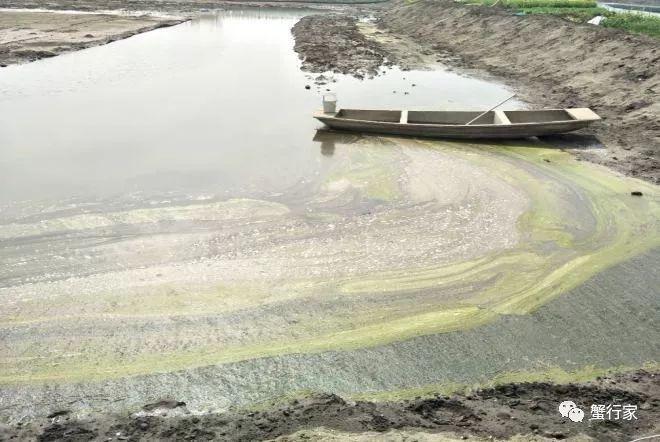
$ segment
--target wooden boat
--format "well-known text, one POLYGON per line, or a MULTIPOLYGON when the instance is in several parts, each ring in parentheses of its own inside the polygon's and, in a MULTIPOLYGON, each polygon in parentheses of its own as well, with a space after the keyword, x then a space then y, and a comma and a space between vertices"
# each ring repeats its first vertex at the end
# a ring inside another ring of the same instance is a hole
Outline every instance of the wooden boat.
POLYGON ((332 113, 318 113, 313 116, 331 128, 340 130, 351 131, 442 138, 475 139, 487 139, 498 138, 505 139, 522 138, 562 133, 581 129, 596 121, 601 120, 599 116, 588 108, 502 111, 497 110, 485 112, 471 111, 423 111, 342 109, 332 113))

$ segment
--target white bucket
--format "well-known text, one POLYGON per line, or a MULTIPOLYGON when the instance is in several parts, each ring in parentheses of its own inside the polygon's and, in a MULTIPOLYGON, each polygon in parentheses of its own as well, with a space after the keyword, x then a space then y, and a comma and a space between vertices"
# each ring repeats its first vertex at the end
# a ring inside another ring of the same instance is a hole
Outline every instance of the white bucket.
POLYGON ((331 93, 327 94, 323 94, 323 112, 326 113, 335 113, 336 111, 336 107, 337 99, 335 94, 331 93))

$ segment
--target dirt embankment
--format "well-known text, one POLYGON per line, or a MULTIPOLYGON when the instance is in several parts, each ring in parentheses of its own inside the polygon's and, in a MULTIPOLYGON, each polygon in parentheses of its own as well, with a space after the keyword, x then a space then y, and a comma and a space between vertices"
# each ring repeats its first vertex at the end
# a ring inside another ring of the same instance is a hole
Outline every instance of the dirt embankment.
MULTIPOLYGON (((657 40, 650 37, 629 35, 621 31, 577 24, 556 17, 539 15, 517 16, 502 8, 458 5, 449 0, 422 0, 414 2, 397 1, 378 15, 381 35, 358 36, 344 30, 352 26, 348 17, 324 17, 306 17, 305 29, 317 31, 319 45, 296 45, 306 63, 312 50, 316 59, 326 60, 326 63, 309 63, 309 70, 337 68, 342 71, 359 71, 361 65, 372 71, 377 59, 387 59, 399 64, 403 51, 393 51, 394 46, 377 43, 415 41, 418 52, 433 55, 436 60, 463 68, 480 70, 508 84, 517 90, 521 98, 535 107, 590 107, 603 117, 603 121, 584 132, 594 134, 607 149, 592 149, 574 152, 580 157, 609 166, 621 172, 656 183, 660 182, 660 163, 657 156, 660 149, 660 50, 657 40), (373 59, 364 60, 357 48, 362 45, 379 54, 373 59), (339 50, 332 47, 336 39, 344 39, 340 45, 350 50, 339 50), (322 41, 331 42, 325 48, 321 46, 322 41)), ((309 39, 301 27, 299 32, 293 31, 296 38, 309 39)))
POLYGON ((245 410, 218 414, 192 415, 187 412, 185 403, 169 400, 149 405, 129 416, 94 415, 80 420, 74 418, 65 410, 56 410, 47 419, 0 427, 0 440, 10 439, 51 441, 60 440, 265 440, 281 437, 285 440, 318 440, 321 434, 339 432, 347 439, 352 432, 356 436, 366 432, 387 433, 391 440, 410 440, 404 435, 414 432, 416 441, 423 434, 448 434, 458 438, 484 437, 507 438, 517 435, 527 435, 524 440, 559 439, 586 436, 599 440, 617 441, 657 433, 660 420, 660 377, 649 372, 638 372, 602 378, 592 383, 561 385, 545 383, 508 384, 467 394, 448 397, 441 396, 397 402, 348 402, 337 396, 318 394, 288 401, 264 405, 257 410, 245 410), (636 419, 622 420, 589 421, 591 404, 629 404, 637 406, 636 419), (566 400, 572 400, 587 413, 584 422, 573 423, 559 414, 557 405, 566 400))
POLYGON ((440 52, 449 52, 459 56, 464 66, 484 69, 503 78, 513 86, 519 86, 526 101, 540 106, 565 107, 584 106, 592 108, 605 119, 595 127, 595 133, 608 149, 607 155, 587 154, 587 159, 604 164, 629 175, 640 177, 656 183, 660 182, 660 163, 657 156, 660 148, 660 46, 657 40, 650 37, 628 35, 622 31, 572 23, 556 17, 537 15, 519 17, 498 8, 457 5, 449 0, 422 0, 413 3, 399 2, 381 15, 381 25, 393 32, 408 35, 440 52))
POLYGON ((183 19, 167 19, 148 16, 135 17, 104 14, 85 14, 15 11, 0 11, 0 66, 33 61, 38 59, 50 57, 63 53, 108 43, 162 27, 170 26, 181 23, 183 19))

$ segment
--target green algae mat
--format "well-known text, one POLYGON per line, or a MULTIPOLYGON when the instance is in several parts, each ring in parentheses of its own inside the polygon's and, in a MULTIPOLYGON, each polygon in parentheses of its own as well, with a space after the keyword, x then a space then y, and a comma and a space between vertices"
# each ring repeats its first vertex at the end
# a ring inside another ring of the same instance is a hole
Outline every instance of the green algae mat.
MULTIPOLYGON (((0 314, 3 337, 0 382, 7 387, 103 382, 214 367, 218 370, 240 364, 331 354, 357 354, 390 347, 391 370, 397 370, 397 357, 409 362, 410 356, 396 350, 426 337, 443 336, 452 339, 489 329, 495 337, 502 324, 520 319, 519 327, 535 327, 525 319, 569 292, 585 313, 604 306, 592 295, 578 295, 583 283, 635 259, 642 260, 660 244, 660 191, 654 186, 578 160, 562 150, 524 145, 483 145, 370 137, 338 140, 334 157, 315 182, 284 195, 263 198, 198 201, 160 207, 143 207, 99 213, 53 214, 39 220, 0 225, 0 239, 18 245, 37 238, 81 250, 88 265, 78 274, 49 281, 25 281, 0 289, 5 305, 0 314)), ((353 389, 351 382, 335 388, 354 392, 404 389, 446 380, 439 362, 427 379, 407 379, 403 372, 394 380, 353 389)), ((648 347, 648 355, 599 362, 594 374, 610 367, 655 362, 658 348, 648 347)), ((504 365, 496 369, 474 366, 460 382, 494 379, 518 368, 504 365)), ((552 361, 532 353, 529 370, 562 365, 560 348, 552 361)), ((600 327, 617 317, 616 309, 599 311, 600 327)), ((616 295, 615 285, 600 287, 603 304, 616 295)), ((506 331, 489 345, 511 346, 506 331)), ((590 371, 587 360, 576 370, 590 371)), ((343 370, 335 368, 339 380, 343 370)))

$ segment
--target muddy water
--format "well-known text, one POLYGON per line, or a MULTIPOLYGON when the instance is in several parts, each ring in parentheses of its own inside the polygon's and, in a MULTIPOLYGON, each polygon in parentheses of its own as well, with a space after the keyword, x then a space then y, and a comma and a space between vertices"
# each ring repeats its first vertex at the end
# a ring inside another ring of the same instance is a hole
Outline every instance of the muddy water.
POLYGON ((222 195, 228 197, 264 195, 281 192, 298 183, 318 182, 321 169, 333 159, 319 156, 318 144, 312 141, 317 124, 309 115, 320 106, 320 93, 329 87, 339 94, 342 106, 449 106, 454 102, 473 109, 507 96, 508 91, 488 83, 441 72, 404 73, 393 71, 365 84, 353 79, 338 77, 339 82, 319 88, 300 71, 290 29, 304 11, 236 10, 208 16, 170 29, 162 29, 108 45, 26 65, 3 69, 0 84, 0 135, 2 159, 0 166, 0 205, 11 201, 107 198, 138 191, 146 195, 174 192, 184 195, 222 195))
POLYGON ((657 329, 641 310, 658 307, 653 268, 658 258, 658 188, 573 160, 568 154, 532 142, 492 145, 316 133, 318 126, 310 117, 326 87, 338 93, 343 106, 481 108, 508 96, 503 87, 445 72, 402 72, 394 68, 366 82, 334 75, 324 86, 300 71, 289 29, 305 11, 233 10, 96 48, 0 72, 0 322, 3 334, 0 378, 12 416, 43 412, 31 397, 41 397, 47 408, 73 402, 80 410, 109 407, 128 407, 172 395, 198 410, 243 404, 308 388, 355 394, 379 394, 436 384, 484 382, 515 372, 537 373, 638 365, 659 359, 657 329), (617 346, 604 339, 615 317, 618 324, 617 346), (644 198, 631 198, 630 190, 643 190, 644 198), (594 328, 571 329, 587 320, 594 328))

